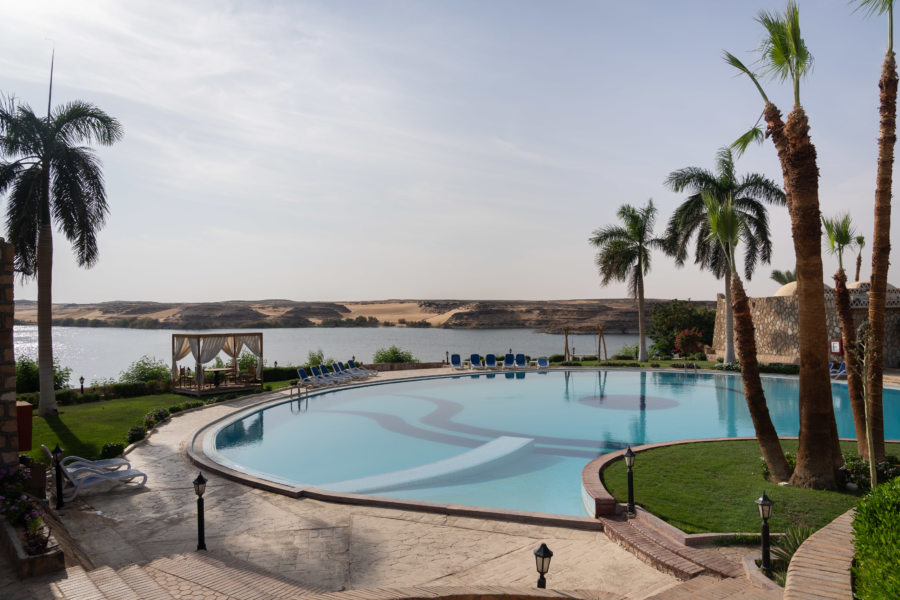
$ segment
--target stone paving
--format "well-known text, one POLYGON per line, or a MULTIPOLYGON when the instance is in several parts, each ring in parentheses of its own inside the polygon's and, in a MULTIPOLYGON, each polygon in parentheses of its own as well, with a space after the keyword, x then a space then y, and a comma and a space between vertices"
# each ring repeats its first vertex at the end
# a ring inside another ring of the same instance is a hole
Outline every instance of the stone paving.
MULTIPOLYGON (((205 497, 207 546, 307 586, 334 591, 365 588, 479 585, 532 587, 536 578, 533 550, 543 541, 555 552, 548 580, 555 589, 588 589, 611 592, 639 600, 678 584, 677 580, 652 568, 608 539, 604 533, 390 509, 336 504, 309 499, 294 499, 245 486, 210 474, 205 497)), ((196 545, 196 499, 191 482, 198 472, 185 455, 192 433, 208 422, 262 400, 260 395, 175 415, 127 455, 134 467, 149 474, 145 490, 88 495, 62 510, 62 518, 74 538, 98 566, 116 568, 192 551, 196 545)), ((410 375, 402 373, 383 373, 379 380, 410 375)), ((429 371, 435 375, 450 369, 429 371)))

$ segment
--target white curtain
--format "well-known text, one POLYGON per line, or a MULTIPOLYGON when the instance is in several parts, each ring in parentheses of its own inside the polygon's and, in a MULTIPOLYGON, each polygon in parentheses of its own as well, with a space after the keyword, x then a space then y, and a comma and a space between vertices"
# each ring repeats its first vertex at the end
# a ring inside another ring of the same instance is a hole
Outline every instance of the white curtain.
POLYGON ((247 349, 257 357, 257 371, 256 375, 257 379, 261 379, 263 367, 262 360, 261 337, 257 336, 240 336, 239 341, 245 345, 247 349))
POLYGON ((195 381, 199 389, 202 384, 202 373, 201 364, 199 360, 201 343, 199 338, 191 337, 189 340, 190 351, 195 361, 195 381))
POLYGON ((227 355, 236 360, 240 353, 243 347, 243 343, 240 337, 235 336, 233 337, 225 338, 225 343, 223 347, 223 350, 227 355))
POLYGON ((196 369, 195 378, 199 389, 202 385, 203 381, 202 365, 207 363, 217 356, 222 349, 227 338, 223 337, 206 337, 202 336, 198 338, 190 338, 190 350, 196 362, 196 369))
POLYGON ((174 345, 172 365, 172 373, 173 381, 177 381, 179 373, 177 367, 177 362, 187 356, 191 351, 190 344, 188 338, 181 336, 176 336, 174 345))

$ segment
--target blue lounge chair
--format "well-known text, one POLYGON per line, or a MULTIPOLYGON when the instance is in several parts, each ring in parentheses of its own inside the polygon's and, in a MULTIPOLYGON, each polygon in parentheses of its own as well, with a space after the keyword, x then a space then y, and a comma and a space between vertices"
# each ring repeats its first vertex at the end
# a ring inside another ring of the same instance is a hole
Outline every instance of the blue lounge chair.
POLYGON ((349 377, 351 379, 355 380, 359 380, 366 379, 367 375, 358 372, 354 372, 348 369, 343 363, 339 361, 335 361, 332 365, 335 372, 343 376, 349 377))
POLYGON ((455 369, 459 370, 463 369, 461 357, 459 354, 452 354, 450 357, 450 366, 455 369))
POLYGON ((490 354, 486 354, 484 367, 487 369, 497 369, 498 365, 496 361, 496 355, 488 353, 490 354))
POLYGON ((504 358, 503 368, 507 369, 511 369, 515 367, 514 356, 512 353, 507 353, 504 358))
POLYGON ((525 355, 521 353, 515 355, 515 365, 517 369, 522 369, 527 368, 527 363, 525 355))
POLYGON ((367 369, 361 366, 356 365, 354 360, 349 360, 348 364, 351 370, 358 371, 365 374, 369 376, 375 376, 379 373, 377 370, 367 369))
POLYGON ((323 373, 326 377, 330 377, 335 379, 340 383, 345 383, 353 380, 353 378, 349 375, 341 374, 337 367, 335 363, 331 364, 332 369, 333 370, 329 371, 328 365, 321 365, 321 369, 323 373))
POLYGON ((831 379, 844 379, 847 375, 845 362, 842 362, 837 370, 831 372, 831 379))
POLYGON ((549 361, 547 357, 539 357, 537 360, 537 367, 543 369, 549 368, 549 361))
POLYGON ((308 374, 306 372, 304 368, 299 368, 297 369, 299 380, 299 384, 308 387, 314 386, 321 385, 321 382, 315 379, 308 374))
POLYGON ((313 381, 319 385, 333 385, 337 383, 335 380, 330 379, 324 375, 318 366, 310 366, 311 378, 313 381))
POLYGON ((475 369, 480 369, 484 368, 482 362, 480 355, 476 353, 472 353, 470 357, 470 368, 475 369))

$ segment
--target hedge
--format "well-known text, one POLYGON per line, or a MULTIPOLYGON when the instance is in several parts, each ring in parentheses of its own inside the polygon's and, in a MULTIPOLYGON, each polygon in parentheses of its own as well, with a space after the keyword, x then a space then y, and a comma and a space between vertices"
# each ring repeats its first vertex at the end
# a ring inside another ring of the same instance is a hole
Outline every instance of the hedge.
POLYGON ((879 486, 859 503, 853 523, 856 558, 853 568, 855 591, 855 597, 865 600, 900 598, 900 510, 900 478, 896 478, 879 486))

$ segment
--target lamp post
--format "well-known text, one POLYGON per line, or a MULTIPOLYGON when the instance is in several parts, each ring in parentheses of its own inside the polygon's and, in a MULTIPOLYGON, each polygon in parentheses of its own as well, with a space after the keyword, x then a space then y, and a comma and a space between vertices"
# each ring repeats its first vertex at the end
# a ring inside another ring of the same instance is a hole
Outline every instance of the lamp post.
POLYGON ((82 376, 79 378, 80 384, 80 392, 83 396, 84 392, 84 384, 85 380, 84 376, 82 376))
POLYGON ((192 482, 197 496, 198 518, 198 539, 197 550, 206 550, 205 537, 204 510, 204 504, 203 495, 207 481, 207 479, 203 477, 202 472, 198 472, 198 477, 192 482))
POLYGON ((756 499, 759 515, 762 520, 761 533, 761 569, 767 576, 771 576, 770 550, 769 529, 768 520, 771 516, 772 508, 774 502, 763 492, 760 498, 756 499))
POLYGON ((624 458, 627 469, 627 489, 628 493, 627 516, 635 516, 634 492, 633 483, 633 468, 635 460, 635 454, 629 446, 624 454, 624 458))
POLYGON ((548 571, 553 552, 547 547, 545 543, 542 543, 534 552, 536 564, 536 568, 539 574, 539 577, 537 583, 537 587, 542 589, 546 588, 546 582, 545 575, 548 571))
POLYGON ((62 473, 61 459, 63 451, 57 443, 52 453, 55 467, 56 491, 56 509, 61 509, 64 507, 62 473))

